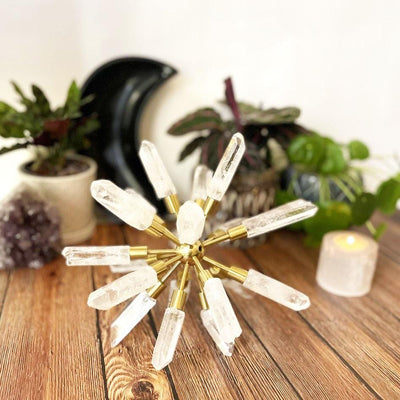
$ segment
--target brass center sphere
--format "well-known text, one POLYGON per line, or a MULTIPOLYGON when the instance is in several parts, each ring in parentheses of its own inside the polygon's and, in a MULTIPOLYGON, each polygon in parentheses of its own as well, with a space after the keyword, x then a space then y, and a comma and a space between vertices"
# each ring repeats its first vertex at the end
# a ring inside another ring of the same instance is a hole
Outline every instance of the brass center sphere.
POLYGON ((204 247, 201 241, 196 241, 193 245, 185 244, 181 244, 175 248, 182 256, 182 260, 191 263, 193 263, 192 257, 196 257, 200 259, 203 258, 204 254, 204 247))

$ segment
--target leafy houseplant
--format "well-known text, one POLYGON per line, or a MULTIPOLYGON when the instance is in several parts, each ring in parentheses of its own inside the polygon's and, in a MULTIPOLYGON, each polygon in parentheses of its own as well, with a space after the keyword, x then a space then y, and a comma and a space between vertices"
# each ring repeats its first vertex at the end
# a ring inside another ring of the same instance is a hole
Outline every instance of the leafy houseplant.
MULTIPOLYGON (((293 106, 280 109, 272 108, 266 109, 242 102, 236 102, 232 82, 229 77, 225 82, 225 100, 221 102, 230 112, 232 118, 224 119, 216 108, 208 107, 201 108, 190 113, 175 123, 169 128, 168 133, 174 136, 181 136, 193 133, 198 133, 196 137, 187 144, 180 153, 179 161, 183 160, 196 150, 200 150, 199 163, 207 165, 210 169, 215 170, 225 148, 234 133, 240 131, 246 140, 246 151, 230 189, 223 200, 219 212, 216 217, 217 224, 232 218, 247 217, 267 210, 273 205, 278 178, 276 171, 292 138, 301 133, 308 132, 295 122, 301 111, 293 106)), ((251 243, 247 243, 239 242, 243 247, 251 243)), ((208 230, 214 228, 210 226, 208 230)))
POLYGON ((366 160, 369 156, 369 148, 363 143, 356 140, 344 145, 337 143, 330 138, 314 133, 310 135, 300 135, 293 140, 287 150, 287 156, 291 165, 286 172, 286 178, 285 191, 278 192, 276 198, 277 203, 282 204, 299 197, 314 201, 319 204, 319 211, 314 217, 297 225, 297 229, 303 229, 307 234, 307 243, 312 244, 318 244, 325 233, 334 230, 346 229, 353 225, 365 225, 377 240, 382 235, 385 229, 384 223, 375 228, 370 220, 373 213, 377 209, 385 213, 394 213, 397 201, 400 197, 400 173, 388 180, 382 182, 375 193, 370 193, 365 191, 360 169, 354 165, 353 160, 366 160))
POLYGON ((199 162, 206 165, 214 171, 222 152, 232 135, 239 131, 244 135, 246 142, 246 152, 243 160, 239 168, 239 173, 245 173, 251 171, 261 172, 274 165, 274 154, 268 145, 271 140, 276 141, 283 149, 287 148, 292 138, 301 133, 308 131, 294 122, 300 116, 300 109, 293 107, 288 107, 280 109, 273 108, 265 109, 247 103, 235 101, 232 83, 230 77, 225 82, 225 100, 221 102, 231 110, 232 119, 224 120, 216 108, 208 107, 201 108, 190 113, 173 124, 168 130, 169 135, 180 136, 195 132, 199 134, 185 146, 180 154, 179 161, 183 160, 197 149, 201 149, 199 162))
MULTIPOLYGON (((91 100, 90 98, 81 99, 81 91, 74 80, 69 88, 66 100, 63 106, 52 109, 48 100, 43 91, 36 85, 31 86, 33 98, 27 97, 16 83, 12 82, 13 87, 19 96, 19 100, 24 109, 19 111, 5 102, 0 102, 0 136, 7 139, 11 138, 18 140, 12 146, 0 148, 0 154, 23 148, 29 147, 35 151, 34 161, 29 166, 29 170, 35 174, 52 176, 63 175, 70 173, 66 168, 72 161, 68 159, 68 152, 81 150, 89 145, 86 136, 98 128, 99 124, 95 116, 83 119, 79 111, 81 106, 91 100)), ((78 169, 88 167, 82 164, 78 169)), ((78 172, 75 167, 72 172, 78 172)))
POLYGON ((90 158, 73 154, 89 145, 87 135, 97 129, 99 124, 95 115, 83 118, 79 112, 81 105, 91 100, 90 98, 81 99, 81 90, 73 80, 68 90, 65 103, 60 107, 52 108, 43 91, 37 85, 32 85, 32 97, 27 97, 16 83, 12 84, 20 99, 22 110, 18 110, 4 102, 0 102, 0 137, 14 140, 12 146, 0 148, 0 155, 22 148, 33 150, 33 160, 20 166, 20 174, 21 180, 37 190, 42 196, 55 205, 61 215, 61 235, 64 243, 74 243, 90 238, 95 225, 93 210, 93 202, 90 195, 89 188, 91 181, 95 179, 97 168, 96 163, 90 158))

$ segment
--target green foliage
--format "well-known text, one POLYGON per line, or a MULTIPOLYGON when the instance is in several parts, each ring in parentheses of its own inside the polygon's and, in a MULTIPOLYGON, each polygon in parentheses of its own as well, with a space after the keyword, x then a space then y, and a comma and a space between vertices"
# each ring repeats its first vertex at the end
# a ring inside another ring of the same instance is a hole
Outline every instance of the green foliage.
POLYGON ((308 236, 308 244, 315 244, 322 240, 322 238, 328 231, 346 229, 350 226, 352 219, 352 211, 350 205, 343 202, 332 201, 326 203, 318 204, 319 208, 317 214, 313 217, 304 221, 304 229, 308 236))
POLYGON ((35 85, 31 86, 32 98, 28 97, 15 81, 11 83, 19 97, 19 101, 24 108, 20 111, 4 102, 0 102, 0 137, 18 139, 16 144, 0 149, 0 154, 2 154, 22 148, 29 147, 37 148, 35 159, 33 164, 36 171, 40 171, 42 166, 46 165, 46 171, 52 172, 61 168, 65 162, 66 153, 72 150, 79 150, 88 146, 87 135, 98 128, 99 124, 94 115, 84 119, 81 118, 80 107, 93 98, 82 99, 80 90, 74 80, 69 87, 65 103, 60 107, 52 110, 50 103, 42 89, 35 85))
POLYGON ((368 148, 365 144, 360 141, 356 140, 350 142, 348 146, 350 158, 352 159, 356 159, 363 160, 368 158, 370 153, 368 148))
POLYGON ((384 182, 382 182, 377 191, 376 198, 377 206, 383 213, 387 214, 391 214, 395 212, 397 203, 400 198, 400 173, 392 178, 384 182))
POLYGON ((362 225, 368 221, 372 215, 375 210, 376 206, 376 199, 374 194, 368 193, 364 193, 359 194, 352 203, 352 223, 355 225, 362 225))
POLYGON ((345 151, 346 147, 351 159, 366 159, 369 155, 368 147, 359 141, 352 141, 346 146, 342 146, 334 141, 330 138, 321 136, 315 133, 311 135, 299 135, 291 142, 288 150, 288 154, 290 162, 296 165, 298 169, 325 175, 338 174, 346 170, 349 164, 345 157, 345 151))
MULTIPOLYGON (((375 210, 379 209, 385 213, 393 213, 396 209, 396 204, 400 197, 400 174, 382 183, 375 194, 365 192, 361 181, 351 164, 352 160, 363 160, 369 157, 369 151, 366 145, 357 140, 352 141, 347 145, 341 145, 329 138, 315 133, 311 135, 300 135, 293 139, 288 148, 287 152, 289 159, 299 173, 311 173, 316 175, 319 181, 320 192, 318 205, 320 210, 314 217, 305 221, 296 227, 303 229, 307 234, 307 244, 318 245, 324 234, 332 230, 345 229, 353 225, 365 225, 377 241, 387 228, 384 223, 375 228, 370 220, 375 210), (342 202, 334 201, 331 197, 329 182, 335 184, 343 193, 347 200, 342 202)), ((293 200, 292 183, 285 195, 281 193, 277 193, 276 202, 281 204, 293 200)))
POLYGON ((215 131, 220 132, 224 132, 227 128, 219 113, 211 108, 201 108, 187 115, 174 124, 168 129, 168 133, 174 136, 178 136, 183 135, 187 133, 205 130, 215 131))

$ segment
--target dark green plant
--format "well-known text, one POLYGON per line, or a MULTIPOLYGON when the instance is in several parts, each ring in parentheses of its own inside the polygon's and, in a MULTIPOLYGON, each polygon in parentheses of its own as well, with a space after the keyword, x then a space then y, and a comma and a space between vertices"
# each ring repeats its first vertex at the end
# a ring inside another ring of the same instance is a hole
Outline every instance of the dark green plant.
POLYGON ((168 129, 168 133, 175 136, 181 136, 195 132, 199 134, 189 142, 180 153, 179 161, 183 160, 200 147, 200 163, 205 164, 214 170, 228 142, 233 134, 239 131, 244 135, 246 142, 246 152, 240 167, 242 169, 261 171, 271 166, 271 155, 267 144, 270 139, 275 139, 285 150, 293 137, 294 138, 297 134, 307 132, 304 128, 294 122, 300 116, 300 110, 295 107, 288 107, 280 109, 272 108, 266 109, 242 102, 236 102, 233 91, 232 82, 230 78, 225 81, 225 99, 222 103, 229 108, 232 114, 232 119, 224 120, 216 109, 209 107, 201 108, 190 113, 175 123, 168 129))
MULTIPOLYGON (((400 173, 393 177, 381 183, 375 194, 366 192, 358 171, 352 165, 352 160, 366 160, 369 156, 369 149, 365 144, 359 141, 353 141, 346 145, 342 145, 329 138, 314 133, 310 135, 300 135, 293 140, 287 150, 287 154, 290 162, 298 173, 306 172, 316 174, 320 184, 319 203, 318 201, 319 210, 314 217, 297 224, 295 228, 304 230, 307 234, 307 243, 312 244, 318 244, 325 233, 334 230, 346 229, 352 225, 365 225, 377 241, 386 229, 385 223, 374 227, 370 219, 375 210, 379 210, 386 214, 392 214, 396 209, 396 204, 400 197, 400 173), (329 181, 333 182, 342 190, 348 201, 337 201, 331 198, 329 181)), ((283 204, 294 199, 293 185, 289 185, 288 190, 278 192, 276 198, 277 204, 283 204)), ((295 173, 293 181, 297 178, 295 173)))
POLYGON ((54 175, 65 166, 67 154, 71 151, 77 151, 89 146, 87 135, 99 127, 99 122, 94 115, 83 119, 79 108, 93 99, 89 97, 81 99, 81 91, 74 80, 70 85, 64 105, 58 108, 52 109, 48 100, 43 91, 36 85, 31 85, 32 97, 27 97, 16 83, 12 82, 13 87, 19 96, 19 101, 22 106, 22 111, 18 110, 6 103, 0 101, 0 136, 4 138, 17 139, 16 143, 8 147, 0 148, 0 155, 11 151, 28 147, 35 150, 35 158, 31 167, 32 171, 41 174, 54 175))

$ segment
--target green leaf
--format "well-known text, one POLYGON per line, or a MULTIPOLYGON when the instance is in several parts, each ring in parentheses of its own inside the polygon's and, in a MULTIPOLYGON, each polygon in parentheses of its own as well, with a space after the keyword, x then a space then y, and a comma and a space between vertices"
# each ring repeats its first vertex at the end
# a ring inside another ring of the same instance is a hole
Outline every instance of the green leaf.
POLYGON ((336 174, 344 171, 347 165, 346 161, 345 161, 341 147, 337 144, 332 142, 331 143, 327 142, 325 149, 325 155, 319 168, 320 172, 326 174, 336 174))
POLYGON ((387 224, 385 223, 381 223, 376 229, 374 235, 374 239, 378 241, 386 230, 387 228, 387 224))
POLYGON ((78 86, 75 81, 72 81, 72 82, 69 88, 66 101, 64 107, 64 112, 65 116, 70 117, 71 117, 71 119, 73 114, 79 111, 81 94, 78 86))
POLYGON ((325 150, 325 143, 322 137, 315 135, 300 135, 293 139, 288 149, 288 155, 289 159, 292 164, 299 164, 304 166, 309 169, 316 170, 324 156, 325 150))
POLYGON ((300 115, 300 109, 295 107, 288 107, 279 109, 277 108, 262 109, 253 107, 248 104, 244 103, 239 103, 239 108, 243 122, 247 124, 260 125, 273 125, 280 124, 293 123, 300 115))
POLYGON ((205 137, 201 136, 196 138, 191 141, 184 147, 179 156, 179 161, 183 160, 191 154, 199 147, 203 144, 206 139, 205 137))
POLYGON ((400 173, 398 175, 386 181, 382 182, 377 191, 376 198, 377 202, 377 206, 383 213, 387 214, 391 214, 395 212, 397 203, 400 198, 400 173))
POLYGON ((353 159, 358 159, 362 160, 368 158, 370 154, 368 147, 362 142, 357 140, 355 140, 350 142, 348 146, 350 158, 353 159))
POLYGON ((0 155, 16 150, 20 149, 25 148, 30 145, 30 142, 25 142, 23 143, 17 143, 11 146, 7 147, 0 148, 0 155))
POLYGON ((175 123, 168 129, 168 133, 172 135, 177 136, 185 134, 191 132, 205 130, 211 130, 221 132, 225 131, 226 127, 224 122, 218 112, 211 108, 204 108, 196 111, 187 115, 183 118, 175 123))
MULTIPOLYGON (((6 103, 1 101, 0 102, 0 119, 6 115, 12 112, 16 112, 16 110, 12 107, 6 103)), ((1 124, 1 119, 0 122, 1 124)))
POLYGON ((350 225, 352 215, 350 206, 348 204, 341 202, 331 202, 324 204, 319 204, 319 209, 317 213, 314 217, 304 220, 304 228, 306 232, 314 242, 322 239, 325 234, 330 231, 347 229, 350 225))
POLYGON ((374 195, 370 193, 363 193, 358 195, 355 200, 352 204, 352 222, 356 225, 362 225, 369 220, 375 209, 376 205, 376 199, 374 195))
POLYGON ((48 116, 51 112, 50 105, 48 100, 43 91, 37 86, 33 84, 32 87, 32 92, 36 100, 36 103, 40 112, 40 115, 44 117, 48 116))
POLYGON ((26 106, 26 108, 27 108, 31 107, 33 103, 30 99, 26 97, 22 90, 16 82, 12 81, 11 80, 11 85, 12 85, 14 89, 20 97, 20 103, 26 106))

